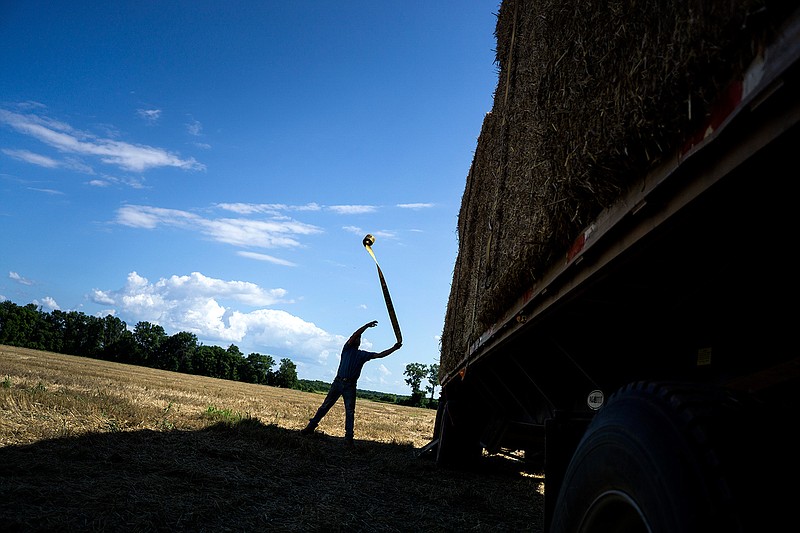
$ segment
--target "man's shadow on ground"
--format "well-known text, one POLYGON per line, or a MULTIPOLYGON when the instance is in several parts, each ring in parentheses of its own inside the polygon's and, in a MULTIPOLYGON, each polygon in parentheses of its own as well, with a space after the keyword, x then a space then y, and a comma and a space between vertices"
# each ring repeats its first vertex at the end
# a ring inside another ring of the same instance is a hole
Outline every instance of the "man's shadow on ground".
POLYGON ((469 471, 438 468, 433 460, 421 458, 411 445, 356 440, 354 449, 343 446, 343 439, 319 434, 309 436, 250 418, 237 423, 220 423, 199 431, 157 431, 147 430, 98 433, 40 441, 33 444, 0 448, 0 513, 5 531, 94 530, 246 531, 262 528, 287 531, 314 530, 350 531, 473 530, 541 531, 543 500, 540 490, 541 479, 524 475, 519 465, 492 459, 469 471))

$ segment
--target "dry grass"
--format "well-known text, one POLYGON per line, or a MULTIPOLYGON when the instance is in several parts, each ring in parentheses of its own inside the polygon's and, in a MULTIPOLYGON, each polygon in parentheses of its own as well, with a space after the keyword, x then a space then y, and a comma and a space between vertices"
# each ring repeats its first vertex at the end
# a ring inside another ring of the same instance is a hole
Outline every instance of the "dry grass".
POLYGON ((417 453, 431 439, 434 411, 358 400, 356 419, 356 449, 342 447, 343 415, 341 400, 322 422, 318 436, 304 437, 298 433, 323 399, 317 394, 201 377, 0 345, 0 529, 7 531, 248 531, 265 528, 276 531, 455 531, 540 531, 542 522, 542 477, 523 473, 518 462, 487 456, 475 471, 444 470, 417 453))

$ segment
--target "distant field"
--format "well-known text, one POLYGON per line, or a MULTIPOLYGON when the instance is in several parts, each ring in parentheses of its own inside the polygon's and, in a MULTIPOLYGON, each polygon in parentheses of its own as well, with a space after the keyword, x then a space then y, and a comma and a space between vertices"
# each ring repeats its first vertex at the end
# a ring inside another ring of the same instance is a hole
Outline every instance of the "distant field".
POLYGON ((0 528, 7 531, 92 530, 249 531, 253 529, 351 531, 541 531, 542 477, 522 471, 518 462, 488 456, 476 472, 440 470, 431 459, 417 457, 420 449, 431 440, 435 411, 358 399, 354 451, 342 447, 344 413, 341 400, 321 423, 318 436, 304 437, 298 433, 322 401, 320 394, 229 381, 0 345, 0 528))
MULTIPOLYGON (((14 390, 36 391, 38 386, 40 394, 15 394, 0 428, 0 445, 29 443, 45 438, 79 435, 91 431, 150 429, 200 429, 230 417, 248 417, 286 429, 301 429, 322 402, 322 395, 298 391, 178 373, 99 360, 0 345, 0 385, 4 382, 14 390)), ((356 438, 382 442, 410 444, 419 447, 430 441, 436 411, 358 400, 356 438)), ((320 424, 320 430, 331 436, 343 436, 343 408, 341 400, 320 424)))

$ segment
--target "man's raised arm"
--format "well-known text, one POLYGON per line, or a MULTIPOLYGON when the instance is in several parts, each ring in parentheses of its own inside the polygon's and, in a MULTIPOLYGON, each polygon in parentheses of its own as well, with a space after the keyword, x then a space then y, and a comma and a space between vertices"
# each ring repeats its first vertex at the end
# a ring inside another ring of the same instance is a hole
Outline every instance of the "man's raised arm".
POLYGON ((401 341, 400 342, 395 343, 395 345, 388 349, 382 352, 378 353, 376 357, 374 358, 380 358, 385 357, 389 355, 400 348, 402 345, 401 341))

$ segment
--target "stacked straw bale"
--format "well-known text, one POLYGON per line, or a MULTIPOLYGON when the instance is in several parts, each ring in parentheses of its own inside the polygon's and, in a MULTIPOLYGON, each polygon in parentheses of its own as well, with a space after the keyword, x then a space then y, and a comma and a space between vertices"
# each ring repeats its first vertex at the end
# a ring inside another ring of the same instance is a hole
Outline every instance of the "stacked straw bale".
POLYGON ((605 208, 654 167, 684 145, 705 120, 718 95, 745 70, 773 26, 785 16, 791 2, 760 0, 615 0, 604 2, 573 0, 504 0, 499 8, 495 32, 498 78, 492 111, 485 116, 464 191, 458 221, 458 252, 442 336, 440 366, 442 379, 463 363, 470 345, 502 316, 556 261, 562 261, 573 240, 605 208))

